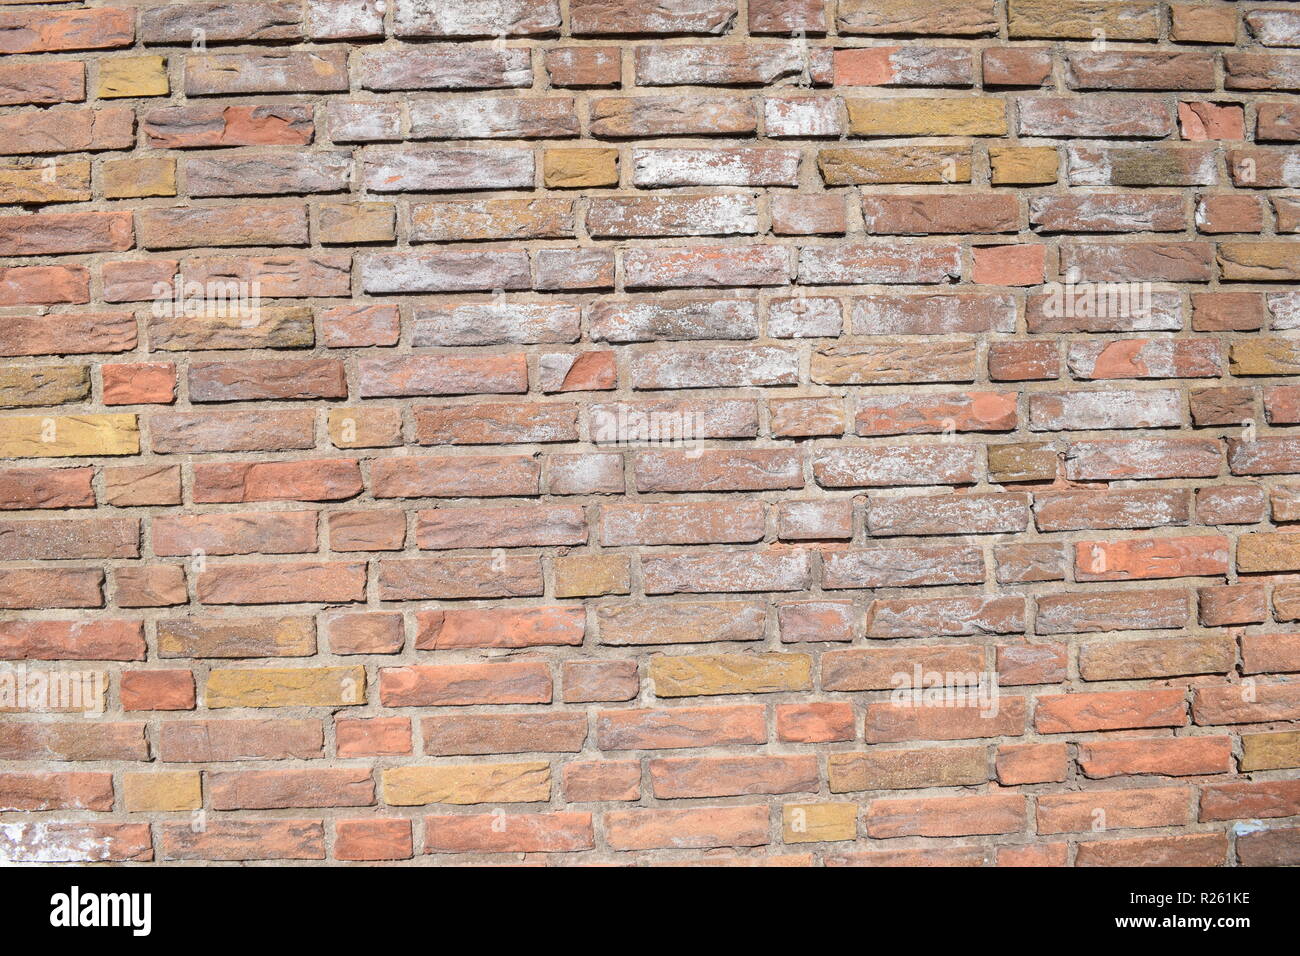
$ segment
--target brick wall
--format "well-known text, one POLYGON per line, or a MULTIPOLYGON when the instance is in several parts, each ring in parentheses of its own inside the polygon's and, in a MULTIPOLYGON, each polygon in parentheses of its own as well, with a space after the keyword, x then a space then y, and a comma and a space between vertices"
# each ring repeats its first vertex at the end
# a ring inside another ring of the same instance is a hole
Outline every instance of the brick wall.
POLYGON ((1300 384, 1300 197, 1300 5, 1290 3, 1013 0, 327 0, 82 6, 0 5, 0 431, 0 762, 0 859, 883 864, 1271 864, 1300 862, 1300 384))

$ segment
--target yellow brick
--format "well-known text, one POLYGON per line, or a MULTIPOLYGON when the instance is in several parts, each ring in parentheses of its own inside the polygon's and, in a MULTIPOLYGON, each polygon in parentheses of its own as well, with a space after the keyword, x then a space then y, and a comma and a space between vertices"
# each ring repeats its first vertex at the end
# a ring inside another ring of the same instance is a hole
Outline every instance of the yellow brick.
POLYGON ((549 188, 580 188, 618 185, 617 159, 618 151, 614 149, 585 148, 558 148, 546 150, 544 156, 544 183, 549 188))
POLYGON ((1159 5, 1153 0, 1138 0, 1134 2, 1115 2, 1104 0, 1008 0, 1008 25, 1010 38, 1092 39, 1100 37, 1112 40, 1155 40, 1160 30, 1159 5))
POLYGON ((832 148, 819 150, 818 165, 826 185, 940 183, 967 183, 971 181, 971 150, 967 147, 901 146, 887 147, 832 148))
POLYGON ((897 136, 956 136, 1007 135, 1006 105, 1002 99, 988 97, 955 97, 939 98, 910 97, 847 101, 850 132, 856 135, 897 136))
POLYGON ((90 394, 90 369, 86 366, 32 366, 28 367, 0 367, 0 407, 21 407, 53 405, 82 401, 90 394))
POLYGON ((1282 241, 1225 241, 1218 244, 1218 261, 1221 271, 1221 278, 1234 281, 1300 281, 1300 246, 1292 238, 1282 241))
POLYGON ((1279 732, 1251 734, 1242 734, 1242 755, 1240 768, 1242 772, 1281 769, 1300 768, 1300 730, 1279 732))
POLYGON ((1300 340, 1287 339, 1278 337, 1259 337, 1237 341, 1231 346, 1231 374, 1245 376, 1284 376, 1300 374, 1300 340))
POLYGON ((811 688, 811 659, 807 654, 769 653, 685 656, 657 656, 651 660, 650 673, 658 698, 805 690, 811 688))
POLYGON ((106 198, 138 198, 156 196, 175 196, 177 191, 175 158, 148 156, 104 161, 102 168, 103 191, 106 198))
POLYGON ((102 99, 111 98, 164 96, 170 93, 164 57, 159 56, 140 56, 99 60, 97 96, 102 99))
POLYGON ((572 555, 556 558, 555 565, 556 593, 557 597, 579 597, 630 593, 629 559, 623 556, 611 555, 572 555))
POLYGON ((392 241, 395 237, 395 204, 384 202, 330 202, 319 205, 319 239, 324 244, 342 244, 392 241))
POLYGON ((551 785, 549 763, 536 762, 467 765, 461 766, 409 766, 385 769, 381 777, 384 802, 393 806, 415 806, 438 803, 464 805, 482 803, 512 803, 545 801, 550 799, 551 785))
POLYGON ((1053 147, 990 147, 991 182, 995 185, 1009 184, 1024 185, 1056 183, 1058 176, 1058 153, 1053 147))
POLYGON ((984 747, 949 747, 920 750, 876 749, 861 753, 835 753, 828 756, 827 775, 830 792, 837 793, 882 790, 898 790, 979 785, 988 781, 987 754, 984 747))
POLYGON ((1011 481, 1052 480, 1057 476, 1058 454, 1048 443, 1016 443, 1018 444, 988 445, 988 458, 989 480, 996 483, 1011 481))
POLYGON ((89 161, 58 162, 51 157, 29 166, 0 168, 0 204, 67 202, 85 201, 91 198, 91 167, 89 161))
POLYGON ((122 780, 123 795, 126 809, 131 812, 164 812, 194 810, 202 807, 200 775, 198 771, 170 771, 166 772, 144 772, 124 774, 122 780))
POLYGON ((857 805, 848 803, 822 803, 818 804, 798 804, 786 805, 782 808, 783 838, 784 843, 828 842, 855 840, 857 835, 856 828, 857 805))
POLYGON ((328 411, 328 428, 331 441, 337 448, 350 448, 388 447, 401 444, 401 410, 395 407, 374 407, 370 408, 335 408, 328 411))
POLYGON ((244 707, 258 708, 304 706, 313 707, 357 705, 366 703, 366 685, 365 672, 363 666, 340 666, 336 667, 302 668, 214 669, 209 675, 206 691, 206 704, 209 708, 244 707))
POLYGON ((0 458, 25 458, 124 455, 136 455, 140 450, 137 415, 116 413, 69 416, 0 417, 0 458))
POLYGON ((1281 572, 1300 571, 1300 534, 1285 532, 1245 533, 1238 538, 1237 561, 1237 570, 1242 573, 1281 572))

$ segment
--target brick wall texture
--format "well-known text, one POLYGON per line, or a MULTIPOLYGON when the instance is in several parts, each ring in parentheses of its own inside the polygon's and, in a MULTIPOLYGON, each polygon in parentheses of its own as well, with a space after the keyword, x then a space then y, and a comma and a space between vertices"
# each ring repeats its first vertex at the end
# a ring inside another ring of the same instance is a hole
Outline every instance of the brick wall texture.
POLYGON ((1270 865, 1300 862, 1300 80, 1300 3, 1067 0, 335 0, 83 5, 2 2, 0 21, 0 858, 11 860, 880 865, 1270 865))

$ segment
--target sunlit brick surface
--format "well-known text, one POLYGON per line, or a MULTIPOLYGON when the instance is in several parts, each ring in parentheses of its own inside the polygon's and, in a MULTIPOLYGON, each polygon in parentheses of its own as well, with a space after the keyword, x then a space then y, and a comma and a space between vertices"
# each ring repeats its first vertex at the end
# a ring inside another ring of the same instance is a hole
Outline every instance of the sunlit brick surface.
POLYGON ((0 784, 0 861, 877 865, 1274 865, 1300 862, 1300 248, 1300 4, 1126 0, 327 0, 77 6, 2 2, 0 31, 0 784))

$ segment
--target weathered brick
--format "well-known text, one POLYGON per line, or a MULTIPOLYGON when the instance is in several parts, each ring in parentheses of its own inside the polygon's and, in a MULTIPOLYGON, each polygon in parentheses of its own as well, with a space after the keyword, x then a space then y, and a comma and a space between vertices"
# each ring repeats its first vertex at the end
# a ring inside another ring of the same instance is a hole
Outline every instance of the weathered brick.
POLYGON ((572 30, 575 35, 614 34, 631 33, 635 34, 682 33, 713 34, 724 32, 730 28, 737 12, 735 0, 703 0, 676 8, 646 7, 631 0, 575 0, 570 13, 572 30))
POLYGON ((141 130, 150 145, 156 148, 190 148, 207 146, 304 145, 312 141, 314 134, 313 116, 310 108, 300 105, 262 105, 252 106, 230 105, 189 104, 184 106, 153 108, 141 116, 141 130))
POLYGON ((1047 696, 1039 698, 1034 727, 1041 733, 1052 733, 1156 727, 1178 727, 1187 724, 1187 709, 1183 690, 1170 690, 1098 692, 1047 696))
POLYGON ((886 101, 847 99, 849 133, 854 135, 879 136, 999 136, 1007 133, 1005 104, 1002 100, 991 97, 958 97, 930 98, 915 97, 906 99, 906 109, 899 109, 897 104, 886 101))
POLYGON ((316 632, 310 617, 191 619, 162 620, 157 623, 159 656, 165 658, 248 658, 271 657, 309 657, 316 651, 316 632))
POLYGON ((318 93, 347 91, 349 81, 345 50, 300 51, 284 50, 276 52, 259 53, 188 55, 185 59, 185 92, 187 96, 222 95, 226 96, 271 93, 318 93))
POLYGON ((482 803, 528 803, 548 800, 551 792, 551 776, 547 762, 512 763, 394 767, 381 771, 383 802, 395 806, 416 806, 434 804, 471 805, 482 803))
POLYGON ((599 711, 596 720, 597 744, 602 751, 681 749, 698 747, 752 745, 766 743, 767 735, 763 707, 752 705, 689 707, 682 706, 659 710, 629 709, 599 711))
POLYGON ((1106 829, 1119 829, 1173 826, 1189 822, 1189 789, 1176 787, 1162 787, 1149 789, 1130 789, 1119 791, 1091 791, 1072 794, 1052 794, 1039 797, 1037 803, 1037 826, 1040 833, 1064 833, 1093 830, 1099 823, 1106 829))
POLYGON ((205 700, 208 707, 214 709, 233 707, 269 708, 282 707, 334 707, 365 704, 366 698, 366 677, 363 667, 329 667, 238 669, 214 668, 209 674, 205 689, 205 700))
POLYGON ((671 847, 676 848, 705 848, 723 846, 763 846, 769 843, 767 806, 736 806, 719 808, 663 809, 638 809, 605 813, 606 839, 612 849, 625 851, 671 847))
POLYGON ((34 10, 6 11, 0 18, 0 51, 9 54, 108 49, 130 46, 135 37, 134 12, 131 8, 107 8, 64 10, 34 10))
POLYGON ((649 674, 657 697, 673 697, 744 693, 770 693, 779 691, 808 689, 811 685, 811 658, 805 654, 769 653, 684 656, 656 656, 651 659, 649 674))
POLYGON ((842 32, 852 34, 885 35, 920 33, 934 33, 956 36, 974 36, 996 32, 997 26, 993 4, 985 0, 941 0, 935 4, 920 0, 890 0, 884 3, 876 3, 865 0, 846 0, 838 11, 838 26, 842 32))
POLYGON ((165 860, 206 860, 229 861, 267 860, 323 860, 325 856, 324 827, 319 821, 275 820, 243 821, 233 820, 219 820, 198 831, 187 823, 167 823, 162 826, 159 853, 165 860))
POLYGON ((1026 824, 1026 801, 1021 795, 999 795, 921 799, 889 799, 872 801, 863 817, 866 831, 873 839, 909 836, 952 836, 1016 832, 1026 824))
POLYGON ((1300 16, 1282 4, 1132 0, 435 0, 153 0, 133 6, 0 5, 0 249, 0 458, 0 712, 0 859, 20 863, 235 863, 767 866, 1249 866, 1299 863, 1296 723, 1300 721, 1300 535, 1299 294, 1300 16), (25 704, 7 693, 21 672, 45 688, 25 704), (80 674, 103 690, 58 697, 80 674))

